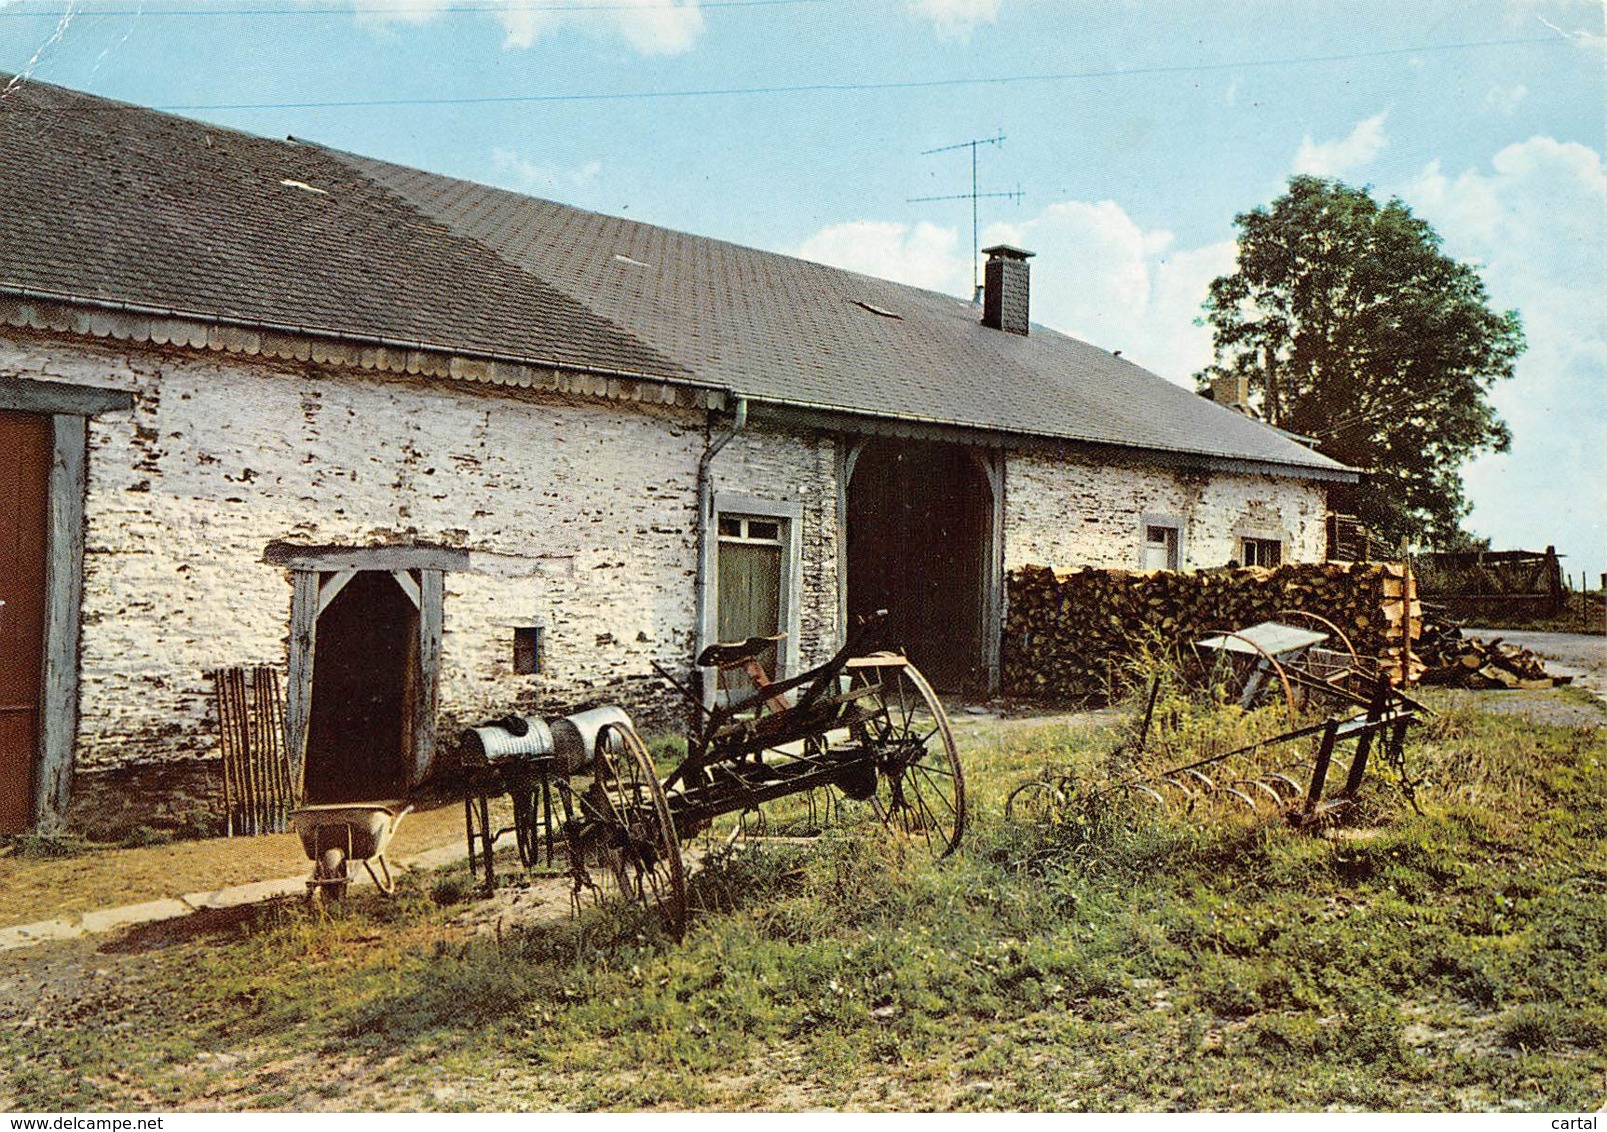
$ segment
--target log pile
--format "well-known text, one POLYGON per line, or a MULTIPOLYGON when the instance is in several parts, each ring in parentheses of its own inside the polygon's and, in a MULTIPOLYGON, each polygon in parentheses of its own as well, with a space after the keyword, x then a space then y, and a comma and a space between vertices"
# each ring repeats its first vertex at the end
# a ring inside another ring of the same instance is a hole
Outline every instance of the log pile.
POLYGON ((1553 676, 1547 672, 1540 657, 1521 646, 1504 644, 1499 637, 1489 642, 1463 636, 1457 627, 1432 624, 1426 625, 1419 651, 1426 666, 1422 683, 1472 689, 1544 689, 1570 683, 1570 676, 1553 676))
MULTIPOLYGON (((1416 638, 1422 621, 1412 579, 1402 567, 1388 562, 1304 564, 1186 572, 1082 569, 1061 575, 1046 567, 1028 566, 1010 572, 1003 661, 1005 694, 1035 700, 1071 700, 1104 697, 1124 687, 1127 663, 1140 654, 1187 644, 1215 631, 1245 628, 1292 609, 1318 614, 1339 625, 1361 654, 1377 658, 1398 676, 1405 631, 1416 638)), ((1405 669, 1411 680, 1422 668, 1410 653, 1405 669)))

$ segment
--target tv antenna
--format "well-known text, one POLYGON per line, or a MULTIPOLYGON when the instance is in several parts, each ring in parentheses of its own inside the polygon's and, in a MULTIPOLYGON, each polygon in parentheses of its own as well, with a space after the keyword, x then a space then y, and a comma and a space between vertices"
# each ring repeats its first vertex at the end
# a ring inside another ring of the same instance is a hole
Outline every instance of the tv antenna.
POLYGON ((1002 198, 1020 201, 1025 196, 1020 187, 1010 191, 986 192, 979 191, 978 169, 978 151, 981 146, 990 145, 1001 147, 1006 138, 1002 131, 991 137, 976 139, 923 151, 923 156, 969 148, 971 155, 971 191, 967 193, 906 198, 906 203, 914 203, 970 199, 972 207, 973 233, 973 302, 978 301, 981 291, 978 275, 979 245, 979 201, 983 199, 1002 198))

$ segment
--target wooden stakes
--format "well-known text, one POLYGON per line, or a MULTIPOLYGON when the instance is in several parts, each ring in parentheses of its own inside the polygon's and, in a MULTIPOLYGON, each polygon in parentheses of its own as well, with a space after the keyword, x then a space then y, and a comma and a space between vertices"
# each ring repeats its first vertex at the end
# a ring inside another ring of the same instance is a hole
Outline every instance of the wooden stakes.
POLYGON ((212 671, 219 723, 219 743, 222 756, 222 797, 226 833, 230 836, 284 832, 288 827, 288 816, 296 801, 284 735, 284 711, 276 668, 261 666, 253 668, 228 668, 212 671))

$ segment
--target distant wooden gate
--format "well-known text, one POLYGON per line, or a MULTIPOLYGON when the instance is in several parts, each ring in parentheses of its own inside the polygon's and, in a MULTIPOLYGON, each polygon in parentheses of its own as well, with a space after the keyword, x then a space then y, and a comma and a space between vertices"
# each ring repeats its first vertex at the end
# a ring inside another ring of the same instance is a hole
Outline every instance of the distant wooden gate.
POLYGON ((39 414, 0 411, 0 603, 0 711, 0 833, 19 833, 33 824, 34 774, 39 749, 44 648, 49 512, 49 481, 53 446, 51 417, 39 414))
POLYGON ((1488 551, 1427 553, 1417 563, 1420 597, 1444 604, 1450 616, 1460 619, 1474 619, 1491 615, 1518 616, 1554 615, 1564 609, 1566 597, 1559 557, 1551 545, 1542 552, 1524 551, 1488 551))

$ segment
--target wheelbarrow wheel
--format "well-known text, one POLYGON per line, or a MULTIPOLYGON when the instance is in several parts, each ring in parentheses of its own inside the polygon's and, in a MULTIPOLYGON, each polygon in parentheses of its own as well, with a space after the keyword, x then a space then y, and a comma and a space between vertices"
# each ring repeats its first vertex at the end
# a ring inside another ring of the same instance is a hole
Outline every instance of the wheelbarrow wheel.
POLYGON ((622 899, 652 908, 671 934, 679 938, 685 930, 687 902, 685 876, 679 843, 669 806, 647 748, 633 728, 626 725, 612 724, 599 734, 591 785, 574 799, 579 812, 569 824, 572 863, 578 887, 588 888, 602 900, 622 899), (604 885, 595 884, 590 873, 594 867, 604 875, 604 885))
POLYGON ((336 846, 324 850, 315 863, 313 882, 309 887, 309 896, 315 900, 338 901, 344 897, 350 882, 348 859, 344 850, 336 846))
POLYGON ((949 856, 959 846, 965 828, 966 806, 964 779, 949 721, 943 706, 919 670, 901 657, 889 657, 886 664, 855 666, 855 678, 877 688, 863 700, 870 716, 863 722, 863 740, 875 749, 878 773, 875 806, 886 828, 925 847, 935 859, 949 856))

